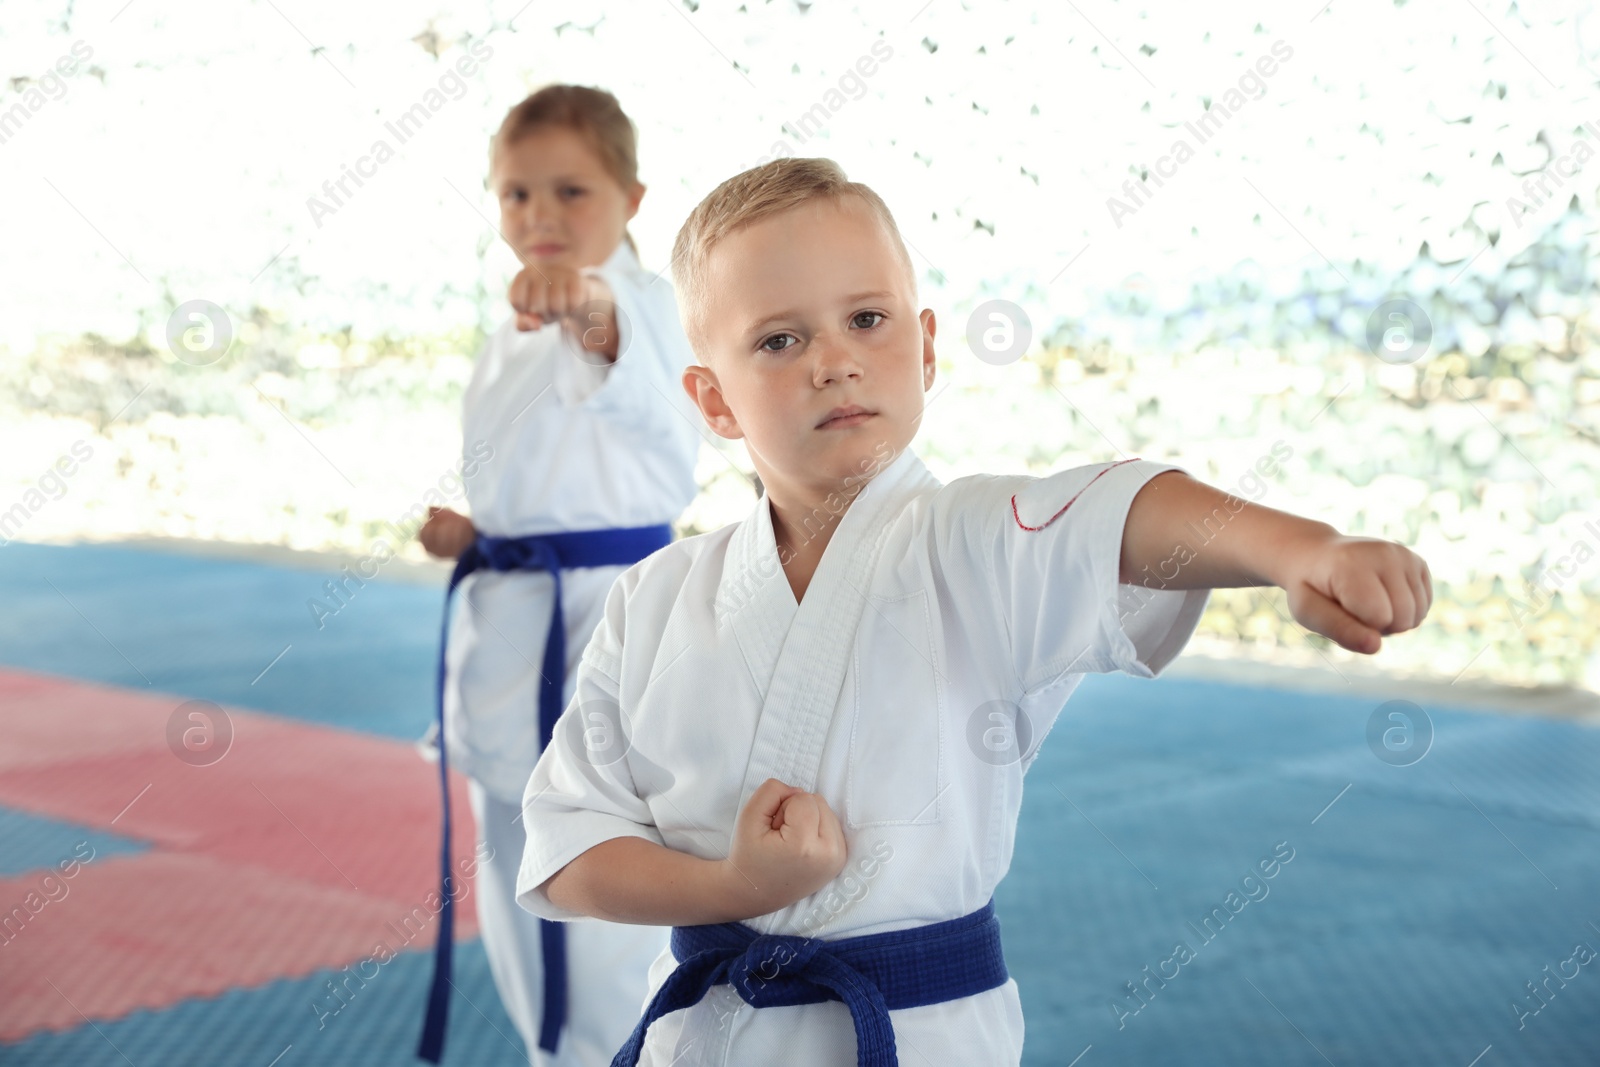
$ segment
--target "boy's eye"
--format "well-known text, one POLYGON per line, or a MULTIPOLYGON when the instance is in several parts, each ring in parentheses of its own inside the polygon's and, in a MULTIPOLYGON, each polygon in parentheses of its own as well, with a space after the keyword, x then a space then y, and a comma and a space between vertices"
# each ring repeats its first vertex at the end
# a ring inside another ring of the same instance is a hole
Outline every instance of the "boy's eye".
POLYGON ((777 334, 766 339, 758 346, 760 350, 771 352, 779 352, 793 346, 786 344, 779 347, 771 347, 773 342, 784 341, 793 341, 797 340, 791 335, 787 334, 777 334))
POLYGON ((585 190, 579 187, 569 186, 561 190, 562 196, 571 198, 583 195, 585 190))
POLYGON ((853 323, 859 327, 865 329, 869 329, 874 327, 887 317, 882 313, 875 311, 863 311, 857 313, 853 318, 853 323), (870 318, 876 321, 863 322, 863 318, 870 318))

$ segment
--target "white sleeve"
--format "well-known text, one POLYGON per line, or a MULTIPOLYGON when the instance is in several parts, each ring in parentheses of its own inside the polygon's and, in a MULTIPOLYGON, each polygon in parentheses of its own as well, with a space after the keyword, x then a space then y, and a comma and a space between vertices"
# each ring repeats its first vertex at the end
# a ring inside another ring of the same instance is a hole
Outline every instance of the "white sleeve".
POLYGON ((1133 499, 1153 476, 1178 467, 1153 461, 1133 460, 1082 466, 1041 477, 984 478, 983 493, 968 506, 957 508, 983 531, 971 547, 976 565, 972 579, 989 584, 1015 672, 1025 693, 1045 688, 1072 674, 1119 671, 1152 678, 1177 656, 1192 634, 1205 605, 1209 590, 1163 590, 1154 576, 1149 586, 1120 584, 1122 534, 1133 499))
POLYGON ((600 277, 612 291, 619 314, 618 359, 609 363, 579 356, 571 342, 563 339, 555 380, 557 396, 569 406, 582 406, 648 446, 660 448, 667 441, 683 442, 691 457, 698 451, 700 417, 680 382, 684 368, 694 360, 682 328, 669 282, 640 272, 614 268, 588 268, 585 272, 600 277))
POLYGON ((612 364, 605 361, 598 356, 579 356, 573 344, 567 337, 561 336, 553 371, 554 388, 558 398, 569 406, 579 405, 607 382, 612 364))
POLYGON ((628 746, 625 717, 619 703, 619 683, 607 672, 620 662, 621 650, 613 615, 622 611, 626 602, 614 585, 605 612, 577 668, 575 694, 555 725, 550 746, 541 754, 526 787, 522 804, 526 841, 516 885, 516 901, 527 911, 552 921, 590 918, 555 906, 539 886, 588 849, 613 838, 634 837, 664 843, 648 806, 638 795, 626 757, 628 746))

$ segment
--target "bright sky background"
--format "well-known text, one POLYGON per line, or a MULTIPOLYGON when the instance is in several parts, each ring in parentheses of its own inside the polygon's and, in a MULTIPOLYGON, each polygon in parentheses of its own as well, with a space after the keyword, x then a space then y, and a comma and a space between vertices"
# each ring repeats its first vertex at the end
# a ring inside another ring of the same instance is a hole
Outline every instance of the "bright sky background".
POLYGON ((712 186, 788 141, 795 154, 829 155, 886 197, 924 274, 924 300, 945 314, 961 315, 986 294, 1015 299, 1033 314, 1037 336, 1063 318, 1095 319, 1103 293, 1136 279, 1161 305, 1184 305, 1193 279, 1241 272, 1285 292, 1358 259, 1389 275, 1411 262, 1425 239, 1438 259, 1487 277, 1563 211, 1574 187, 1591 218, 1600 159, 1591 161, 1519 229, 1505 211, 1523 176, 1582 140, 1600 144, 1600 18, 1587 3, 1262 3, 1201 4, 896 2, 860 4, 630 2, 313 4, 298 0, 7 2, 0 37, 0 112, 14 108, 76 41, 93 56, 0 146, 0 343, 26 353, 39 332, 156 336, 178 302, 205 297, 238 314, 259 303, 311 328, 405 335, 499 321, 512 258, 488 226, 497 213, 483 186, 487 137, 509 106, 539 84, 563 79, 612 89, 640 128, 642 176, 651 189, 632 228, 648 266, 663 266, 680 220, 712 186), (485 38, 493 57, 351 201, 317 226, 306 204, 449 71, 468 37, 485 38), (1106 203, 1138 168, 1153 165, 1185 130, 1280 40, 1293 55, 1140 210, 1115 225, 1106 203), (816 136, 802 144, 783 125, 823 99, 877 41, 893 53, 816 136), (437 60, 414 38, 431 32, 443 40, 437 60), (1487 252, 1487 231, 1509 238, 1487 252))

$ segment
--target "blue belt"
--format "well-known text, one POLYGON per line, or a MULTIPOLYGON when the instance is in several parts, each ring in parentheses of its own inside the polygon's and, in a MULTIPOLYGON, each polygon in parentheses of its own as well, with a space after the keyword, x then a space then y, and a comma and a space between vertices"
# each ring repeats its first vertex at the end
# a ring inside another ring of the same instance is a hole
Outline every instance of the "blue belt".
POLYGON ((857 1067, 898 1067, 890 1011, 941 1003, 984 992, 1008 981, 992 900, 982 908, 962 918, 891 932, 828 941, 792 935, 761 935, 741 922, 673 928, 670 947, 679 964, 654 996, 625 1046, 615 1056, 610 1067, 636 1067, 648 1027, 660 1017, 698 1003, 713 985, 731 983, 741 998, 756 1008, 842 1001, 849 1007, 857 1039, 857 1067))
MULTIPOLYGON (((453 896, 451 890, 451 820, 443 709, 451 596, 464 577, 478 570, 548 572, 555 582, 551 623, 545 649, 539 695, 540 752, 549 745, 555 723, 561 714, 566 662, 565 622, 562 610, 560 570, 564 569, 633 564, 672 542, 670 524, 577 531, 518 537, 481 536, 460 556, 447 589, 438 671, 436 718, 443 814, 440 864, 441 908, 433 974, 418 1057, 437 1064, 442 1054, 448 1013, 453 939, 453 896)), ((558 923, 540 920, 544 979, 539 1048, 554 1053, 566 1015, 567 990, 564 928, 558 923)))

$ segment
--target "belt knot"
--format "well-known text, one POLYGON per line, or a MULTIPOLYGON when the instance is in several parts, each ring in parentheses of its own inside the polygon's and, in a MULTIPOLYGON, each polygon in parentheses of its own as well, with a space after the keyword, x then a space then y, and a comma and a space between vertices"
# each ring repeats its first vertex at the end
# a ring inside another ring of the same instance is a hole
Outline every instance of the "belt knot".
POLYGON ((825 947, 825 941, 796 935, 778 935, 768 934, 755 937, 741 955, 730 963, 729 979, 743 1000, 755 1007, 779 1006, 793 1002, 794 995, 810 988, 812 983, 807 980, 806 973, 817 953, 825 947))

